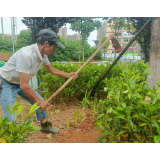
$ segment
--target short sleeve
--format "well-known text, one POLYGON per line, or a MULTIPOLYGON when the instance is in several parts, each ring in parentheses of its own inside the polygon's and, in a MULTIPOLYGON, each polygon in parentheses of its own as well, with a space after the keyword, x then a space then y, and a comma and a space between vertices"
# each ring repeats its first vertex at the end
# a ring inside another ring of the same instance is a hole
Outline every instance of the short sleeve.
POLYGON ((49 65, 50 63, 50 62, 47 55, 44 55, 44 61, 43 65, 49 65))
POLYGON ((22 54, 18 54, 16 60, 16 71, 24 73, 30 74, 31 70, 32 62, 30 56, 26 54, 20 53, 22 54))

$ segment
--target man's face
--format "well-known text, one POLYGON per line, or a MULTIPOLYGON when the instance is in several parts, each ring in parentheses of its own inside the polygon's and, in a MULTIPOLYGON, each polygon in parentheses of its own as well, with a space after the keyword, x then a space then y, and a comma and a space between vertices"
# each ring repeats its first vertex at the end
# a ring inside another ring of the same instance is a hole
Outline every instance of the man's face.
POLYGON ((55 50, 57 46, 57 44, 54 44, 50 46, 48 42, 46 41, 44 45, 44 53, 49 56, 50 55, 55 52, 55 50))

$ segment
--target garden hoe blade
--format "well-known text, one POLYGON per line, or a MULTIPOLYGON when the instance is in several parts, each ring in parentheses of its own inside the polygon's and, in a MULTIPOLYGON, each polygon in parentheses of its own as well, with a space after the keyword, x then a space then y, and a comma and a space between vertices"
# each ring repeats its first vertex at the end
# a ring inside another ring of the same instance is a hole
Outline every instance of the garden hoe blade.
MULTIPOLYGON (((116 53, 122 50, 122 49, 117 39, 115 38, 113 33, 109 35, 109 36, 104 42, 92 55, 77 71, 74 73, 78 75, 79 72, 89 63, 102 48, 111 40, 113 44, 113 47, 114 45, 116 51, 115 51, 116 53)), ((48 100, 47 98, 47 102, 48 102, 53 98, 57 96, 72 80, 72 77, 71 77, 55 92, 48 100)))
MULTIPOLYGON (((98 86, 101 81, 106 77, 109 72, 121 57, 126 51, 129 47, 136 39, 148 25, 151 21, 153 19, 150 18, 142 27, 132 39, 123 50, 119 55, 110 66, 107 70, 106 72, 95 85, 92 90, 90 96, 93 97, 95 95, 97 86, 98 86)), ((116 45, 117 46, 119 45, 117 44, 116 44, 115 48, 118 52, 119 49, 118 48, 116 49, 116 45)), ((117 41, 113 42, 116 43, 116 42, 117 41)))

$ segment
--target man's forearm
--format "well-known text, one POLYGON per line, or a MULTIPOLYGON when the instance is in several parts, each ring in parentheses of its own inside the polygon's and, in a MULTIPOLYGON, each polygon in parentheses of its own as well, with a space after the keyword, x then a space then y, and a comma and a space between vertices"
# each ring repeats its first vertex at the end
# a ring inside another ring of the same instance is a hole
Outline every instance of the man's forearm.
POLYGON ((36 102, 39 102, 41 100, 35 93, 32 89, 29 84, 27 84, 22 87, 24 88, 21 88, 29 98, 36 102))
POLYGON ((47 71, 50 73, 54 75, 58 75, 57 76, 69 78, 69 74, 65 72, 63 72, 59 70, 54 68, 51 68, 47 71))

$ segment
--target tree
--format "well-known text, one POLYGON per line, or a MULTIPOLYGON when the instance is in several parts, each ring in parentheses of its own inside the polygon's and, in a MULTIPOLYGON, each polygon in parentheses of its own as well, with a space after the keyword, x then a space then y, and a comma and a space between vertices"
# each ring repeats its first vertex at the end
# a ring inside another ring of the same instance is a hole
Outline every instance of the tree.
MULTIPOLYGON (((105 51, 109 46, 110 42, 108 42, 103 48, 104 56, 105 58, 105 51)), ((105 43, 103 42, 109 37, 103 37, 101 41, 101 44, 105 43)))
POLYGON ((153 74, 148 75, 148 84, 151 89, 155 85, 157 89, 157 87, 158 79, 160 79, 160 74, 159 70, 160 66, 160 28, 159 26, 160 22, 160 18, 154 17, 156 18, 152 18, 152 24, 151 29, 152 27, 151 34, 151 50, 149 58, 149 67, 153 72, 153 74))
POLYGON ((8 39, 9 38, 4 38, 4 41, 1 35, 0 37, 0 51, 4 53, 11 53, 12 55, 13 51, 13 44, 12 40, 8 39))
POLYGON ((32 33, 31 30, 26 30, 28 31, 21 31, 19 36, 18 34, 18 38, 15 48, 16 46, 16 51, 23 47, 30 45, 31 45, 32 40, 31 33, 32 33))
POLYGON ((49 28, 55 32, 57 33, 59 28, 63 26, 64 25, 66 25, 66 23, 72 23, 78 19, 80 18, 78 17, 50 17, 23 17, 22 21, 28 28, 32 30, 32 43, 35 43, 37 38, 38 32, 42 29, 49 28))
MULTIPOLYGON (((150 23, 141 34, 137 37, 137 41, 140 45, 143 53, 145 56, 145 61, 148 62, 149 60, 150 51, 151 35, 151 26, 152 24, 150 23)), ((133 25, 136 30, 132 33, 135 34, 142 28, 142 27, 149 18, 150 17, 130 17, 129 20, 133 25)))
POLYGON ((86 40, 87 40, 90 35, 90 33, 96 29, 97 29, 101 26, 101 22, 98 20, 97 20, 93 17, 82 17, 77 20, 79 21, 77 21, 73 23, 72 23, 70 28, 75 31, 79 33, 81 35, 82 43, 82 61, 84 61, 84 44, 86 40))
MULTIPOLYGON (((56 52, 50 55, 49 58, 49 59, 51 62, 56 61, 71 61, 71 60, 75 61, 79 61, 81 60, 80 57, 82 57, 82 52, 81 48, 82 40, 73 41, 69 40, 67 40, 66 48, 64 49, 58 46, 57 45, 56 52)), ((97 49, 97 47, 90 47, 90 46, 86 40, 84 43, 84 49, 85 53, 84 60, 87 60, 97 49)), ((97 60, 101 60, 102 59, 101 56, 101 52, 99 52, 93 59, 97 60)), ((65 39, 63 38, 58 39, 63 43, 64 43, 65 39)))
MULTIPOLYGON (((15 46, 16 50, 16 51, 23 47, 30 45, 31 45, 32 38, 31 35, 31 30, 26 30, 28 31, 21 31, 19 35, 18 36, 17 42, 15 46)), ((8 39, 9 38, 4 38, 4 42, 1 36, 0 38, 0 51, 4 53, 13 53, 13 44, 12 40, 8 39)))

